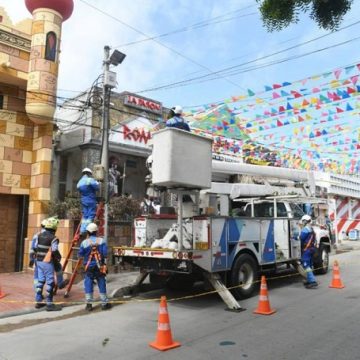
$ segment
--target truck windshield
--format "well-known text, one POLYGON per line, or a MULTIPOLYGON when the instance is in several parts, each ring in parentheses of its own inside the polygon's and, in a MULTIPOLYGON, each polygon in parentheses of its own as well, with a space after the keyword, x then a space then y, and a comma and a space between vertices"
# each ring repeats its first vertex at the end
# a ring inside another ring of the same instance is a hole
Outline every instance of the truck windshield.
POLYGON ((290 207, 294 218, 297 219, 301 219, 301 217, 305 214, 300 205, 295 203, 290 203, 290 207))

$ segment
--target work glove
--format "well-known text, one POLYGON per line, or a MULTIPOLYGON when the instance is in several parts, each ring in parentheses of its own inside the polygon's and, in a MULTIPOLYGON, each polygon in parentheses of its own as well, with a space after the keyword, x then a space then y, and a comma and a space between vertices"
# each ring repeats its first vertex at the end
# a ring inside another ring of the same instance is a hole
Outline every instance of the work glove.
POLYGON ((29 266, 31 269, 34 265, 34 259, 31 259, 29 262, 29 266))

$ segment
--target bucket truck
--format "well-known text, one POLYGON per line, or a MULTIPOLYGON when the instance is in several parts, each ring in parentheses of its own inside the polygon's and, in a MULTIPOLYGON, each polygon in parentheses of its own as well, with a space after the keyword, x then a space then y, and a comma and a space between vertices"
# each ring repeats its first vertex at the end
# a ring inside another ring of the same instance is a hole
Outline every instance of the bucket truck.
MULTIPOLYGON (((120 261, 128 262, 140 268, 140 274, 137 281, 138 286, 150 273, 150 281, 165 280, 169 286, 179 288, 189 287, 197 280, 205 279, 210 282, 231 310, 238 311, 243 310, 235 298, 249 298, 257 288, 259 274, 266 270, 278 270, 291 264, 300 269, 299 261, 301 256, 299 233, 299 221, 303 213, 302 204, 320 201, 314 197, 315 185, 311 174, 301 171, 213 160, 211 151, 212 139, 188 132, 168 127, 153 134, 153 151, 148 163, 151 173, 149 181, 154 190, 166 195, 163 199, 171 197, 176 202, 177 214, 171 206, 160 207, 160 213, 135 218, 133 246, 129 247, 122 246, 113 248, 113 255, 120 261), (230 293, 227 286, 232 288, 230 293)), ((320 273, 327 273, 330 248, 329 234, 326 230, 315 226, 318 250, 315 266, 320 273)))

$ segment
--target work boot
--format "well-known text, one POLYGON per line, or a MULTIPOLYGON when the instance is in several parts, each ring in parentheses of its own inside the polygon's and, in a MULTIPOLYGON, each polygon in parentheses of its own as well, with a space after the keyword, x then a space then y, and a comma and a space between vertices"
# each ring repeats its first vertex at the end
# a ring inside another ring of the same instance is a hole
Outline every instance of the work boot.
POLYGON ((42 308, 43 307, 47 305, 44 303, 37 302, 35 305, 35 308, 38 309, 42 308))
POLYGON ((102 304, 101 307, 102 310, 108 310, 112 308, 112 305, 109 303, 105 303, 107 304, 102 304))
POLYGON ((310 282, 312 283, 308 283, 304 286, 308 289, 313 289, 318 287, 318 283, 316 282, 310 282))
POLYGON ((69 279, 65 279, 58 287, 60 289, 62 289, 66 287, 69 283, 69 279))
POLYGON ((93 310, 93 307, 91 303, 87 303, 85 309, 85 310, 90 312, 91 311, 93 310))
POLYGON ((46 305, 46 311, 61 311, 62 309, 62 307, 58 305, 53 304, 50 304, 46 305))

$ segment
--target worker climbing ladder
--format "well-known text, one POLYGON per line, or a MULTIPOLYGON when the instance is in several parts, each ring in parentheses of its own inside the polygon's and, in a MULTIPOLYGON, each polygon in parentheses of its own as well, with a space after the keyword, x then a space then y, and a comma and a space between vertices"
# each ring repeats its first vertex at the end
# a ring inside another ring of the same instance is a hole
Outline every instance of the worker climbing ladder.
MULTIPOLYGON (((64 297, 68 297, 79 270, 82 263, 82 259, 74 259, 73 252, 78 250, 81 242, 81 235, 80 231, 81 223, 79 223, 74 235, 71 245, 66 257, 62 268, 64 273, 71 274, 70 279, 65 291, 64 297), (70 262, 74 263, 73 267, 71 272, 65 272, 66 268, 70 262)), ((98 236, 104 236, 104 202, 100 201, 97 206, 96 214, 95 217, 94 222, 98 222, 98 236)))

